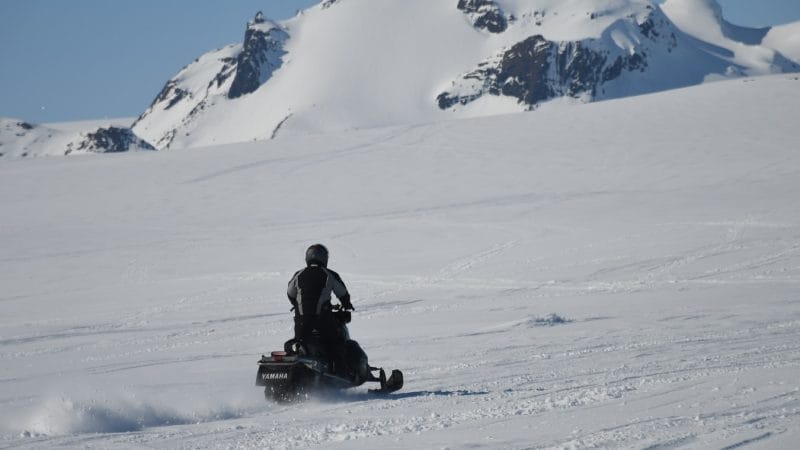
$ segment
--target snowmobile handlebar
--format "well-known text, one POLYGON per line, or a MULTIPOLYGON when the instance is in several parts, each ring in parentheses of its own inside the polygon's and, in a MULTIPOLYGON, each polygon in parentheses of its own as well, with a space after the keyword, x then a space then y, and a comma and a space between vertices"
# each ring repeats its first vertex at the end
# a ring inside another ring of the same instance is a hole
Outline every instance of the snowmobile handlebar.
MULTIPOLYGON (((342 305, 338 304, 332 306, 331 311, 335 318, 340 322, 344 324, 350 323, 352 319, 352 315, 350 310, 346 310, 342 305)), ((294 312, 297 308, 294 305, 290 310, 290 312, 294 312)))
POLYGON ((351 311, 347 310, 341 305, 334 305, 332 308, 332 313, 336 319, 340 322, 344 324, 350 323, 352 318, 351 311))

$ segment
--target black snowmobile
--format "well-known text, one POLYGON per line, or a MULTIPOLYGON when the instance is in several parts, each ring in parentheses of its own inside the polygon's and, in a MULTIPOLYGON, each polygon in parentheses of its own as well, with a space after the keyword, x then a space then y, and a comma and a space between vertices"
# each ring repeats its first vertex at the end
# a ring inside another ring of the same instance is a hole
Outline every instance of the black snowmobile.
POLYGON ((388 378, 383 368, 373 367, 369 365, 367 356, 357 342, 350 339, 346 323, 350 322, 351 316, 349 311, 343 311, 338 304, 333 313, 345 337, 344 358, 347 368, 336 368, 319 339, 319 332, 314 330, 311 338, 300 342, 292 338, 284 344, 284 351, 272 351, 270 356, 263 355, 258 362, 256 385, 265 387, 265 398, 281 402, 289 402, 304 398, 313 391, 331 389, 336 390, 356 387, 368 382, 379 383, 380 387, 369 391, 373 393, 390 393, 403 388, 403 373, 399 370, 393 370, 388 378))

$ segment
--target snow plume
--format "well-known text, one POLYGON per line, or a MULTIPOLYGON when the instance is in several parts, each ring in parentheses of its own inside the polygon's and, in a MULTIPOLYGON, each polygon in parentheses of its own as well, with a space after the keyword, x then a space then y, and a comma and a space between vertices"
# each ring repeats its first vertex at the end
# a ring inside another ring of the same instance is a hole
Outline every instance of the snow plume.
POLYGON ((61 436, 86 433, 114 433, 138 431, 153 427, 204 423, 237 418, 253 413, 258 406, 263 407, 263 401, 260 397, 253 400, 252 392, 243 392, 239 395, 226 395, 224 400, 220 398, 187 397, 154 392, 147 394, 128 392, 117 394, 96 391, 91 394, 85 393, 45 396, 31 408, 20 412, 17 417, 2 418, 12 431, 26 437, 45 436, 61 436))
POLYGON ((79 433, 105 433, 138 431, 146 427, 184 424, 203 421, 199 416, 194 420, 172 409, 145 403, 139 403, 127 401, 80 401, 62 397, 49 399, 38 407, 28 421, 23 433, 33 435, 63 435, 79 433))

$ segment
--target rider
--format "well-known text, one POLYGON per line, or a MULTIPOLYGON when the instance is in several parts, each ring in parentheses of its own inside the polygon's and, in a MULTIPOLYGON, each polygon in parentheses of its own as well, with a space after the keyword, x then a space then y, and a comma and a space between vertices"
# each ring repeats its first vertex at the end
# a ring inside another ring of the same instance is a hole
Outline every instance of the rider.
POLYGON ((345 337, 339 324, 332 313, 331 293, 335 294, 342 306, 346 310, 354 310, 348 291, 340 276, 335 272, 327 268, 329 254, 327 248, 321 244, 314 244, 307 249, 305 256, 307 266, 295 273, 288 285, 287 295, 294 308, 294 326, 295 340, 302 341, 310 336, 314 329, 318 330, 324 347, 333 360, 336 371, 341 373, 345 372, 344 355, 345 337))

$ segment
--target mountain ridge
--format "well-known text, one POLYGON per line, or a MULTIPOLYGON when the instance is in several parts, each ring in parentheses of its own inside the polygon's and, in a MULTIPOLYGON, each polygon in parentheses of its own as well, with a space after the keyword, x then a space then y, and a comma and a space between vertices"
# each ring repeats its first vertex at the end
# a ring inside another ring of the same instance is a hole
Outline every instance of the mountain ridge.
MULTIPOLYGON (((286 63, 267 77, 257 89, 230 102, 220 97, 206 101, 205 107, 183 116, 177 123, 162 111, 165 99, 157 99, 134 126, 134 131, 160 148, 182 148, 239 141, 268 139, 282 133, 322 132, 462 118, 535 109, 543 102, 562 97, 580 102, 610 99, 688 86, 716 79, 796 71, 800 66, 761 44, 736 42, 737 49, 718 39, 699 39, 695 28, 674 22, 667 13, 687 8, 685 1, 668 1, 664 9, 648 0, 605 0, 597 3, 584 0, 461 0, 457 2, 404 1, 402 7, 391 1, 340 0, 316 6, 279 25, 288 39, 282 41, 286 63), (412 12, 418 17, 413 34, 404 31, 402 18, 412 12), (390 22, 384 16, 398 17, 390 22), (363 61, 351 55, 363 55, 363 61)), ((706 0, 694 6, 704 18, 717 22, 721 28, 740 34, 767 35, 767 31, 736 27, 724 21, 721 8, 715 0, 706 0)))
POLYGON ((132 151, 151 151, 157 149, 134 134, 130 127, 120 124, 109 123, 98 126, 94 121, 87 125, 83 125, 79 122, 76 129, 61 129, 58 125, 42 124, 35 124, 14 118, 0 117, 0 158, 22 158, 38 156, 75 155, 81 154, 114 153, 132 151))
MULTIPOLYGON (((160 150, 269 139, 286 134, 317 133, 458 119, 532 110, 559 98, 571 104, 611 99, 689 86, 722 79, 800 71, 800 41, 793 35, 800 22, 779 27, 754 29, 729 24, 716 0, 667 0, 662 6, 650 0, 405 0, 329 0, 300 12, 293 18, 276 23, 259 12, 247 23, 242 41, 204 53, 169 79, 150 105, 131 125, 132 136, 160 150)), ((64 142, 39 138, 37 146, 5 155, 61 154, 64 142)), ((14 133, 0 131, 0 142, 17 142, 14 133)))

